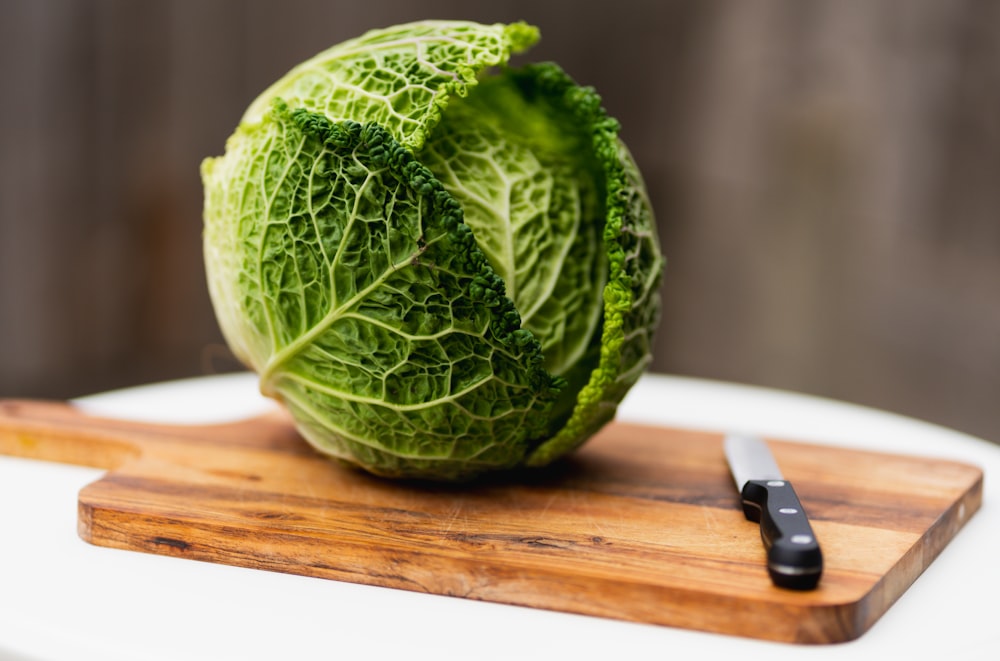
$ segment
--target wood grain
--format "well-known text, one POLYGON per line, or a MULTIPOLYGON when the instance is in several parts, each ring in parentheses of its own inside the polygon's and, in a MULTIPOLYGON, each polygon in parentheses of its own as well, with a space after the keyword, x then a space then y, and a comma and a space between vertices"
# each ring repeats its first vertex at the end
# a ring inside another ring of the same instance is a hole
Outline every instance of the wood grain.
POLYGON ((345 581, 742 636, 800 643, 835 643, 857 638, 870 628, 941 551, 982 503, 982 471, 966 464, 770 440, 785 475, 794 482, 825 552, 826 568, 819 590, 804 593, 775 589, 769 581, 757 527, 744 519, 722 452, 721 437, 708 433, 613 423, 573 456, 550 469, 509 475, 465 486, 388 482, 321 458, 303 441, 283 414, 211 426, 168 426, 92 418, 64 403, 0 400, 0 453, 109 468, 109 472, 79 494, 79 535, 98 545, 345 581))

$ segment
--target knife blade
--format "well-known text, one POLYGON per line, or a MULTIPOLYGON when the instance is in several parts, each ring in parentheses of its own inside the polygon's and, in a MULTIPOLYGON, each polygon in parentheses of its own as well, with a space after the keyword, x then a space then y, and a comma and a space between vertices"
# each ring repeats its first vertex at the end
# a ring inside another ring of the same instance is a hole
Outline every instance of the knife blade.
POLYGON ((741 498, 745 518, 760 524, 760 534, 767 552, 767 569, 773 584, 779 587, 796 590, 809 590, 817 587, 823 568, 823 555, 806 514, 790 482, 784 478, 767 444, 758 436, 742 434, 730 434, 724 440, 724 451, 741 498))

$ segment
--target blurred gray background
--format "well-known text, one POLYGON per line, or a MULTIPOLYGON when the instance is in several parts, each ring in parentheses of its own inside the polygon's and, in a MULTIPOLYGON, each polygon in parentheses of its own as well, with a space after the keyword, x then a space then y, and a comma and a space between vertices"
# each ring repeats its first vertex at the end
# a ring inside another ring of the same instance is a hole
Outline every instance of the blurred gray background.
POLYGON ((664 311, 655 364, 656 371, 776 387, 854 402, 924 419, 996 441, 1000 440, 1000 11, 1000 2, 964 0, 723 1, 617 0, 612 3, 534 0, 198 1, 0 0, 0 396, 61 398, 150 381, 236 370, 221 340, 207 296, 201 259, 201 158, 219 154, 248 101, 296 62, 367 29, 422 18, 461 18, 490 22, 524 19, 541 27, 543 39, 526 59, 558 61, 580 82, 598 88, 647 178, 668 263, 663 291, 664 311))

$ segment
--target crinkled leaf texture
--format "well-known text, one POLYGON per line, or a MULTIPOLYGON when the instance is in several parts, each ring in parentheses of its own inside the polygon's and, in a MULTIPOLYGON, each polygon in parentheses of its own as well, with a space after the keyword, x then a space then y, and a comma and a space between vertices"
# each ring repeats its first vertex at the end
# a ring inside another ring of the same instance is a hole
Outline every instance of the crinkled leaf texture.
POLYGON ((612 417, 618 404, 648 364, 659 311, 657 291, 662 265, 650 206, 638 171, 594 91, 577 85, 553 63, 507 69, 509 56, 534 44, 538 31, 529 26, 430 21, 375 31, 334 47, 295 68, 252 103, 222 157, 206 160, 201 169, 206 192, 204 246, 210 293, 221 328, 234 353, 260 375, 261 390, 286 404, 303 436, 321 451, 383 476, 463 481, 488 471, 546 464, 579 446, 612 417))

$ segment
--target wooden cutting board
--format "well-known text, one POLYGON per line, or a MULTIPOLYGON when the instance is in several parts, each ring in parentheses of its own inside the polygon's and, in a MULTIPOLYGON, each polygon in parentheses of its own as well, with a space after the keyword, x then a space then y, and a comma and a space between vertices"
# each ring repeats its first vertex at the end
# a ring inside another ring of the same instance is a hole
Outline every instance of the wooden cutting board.
POLYGON ((722 438, 715 434, 613 423, 569 459, 550 469, 460 487, 388 482, 329 461, 311 450, 281 413, 215 426, 166 426, 92 418, 63 403, 0 400, 0 453, 109 469, 109 473, 79 493, 79 535, 92 544, 287 573, 786 642, 831 643, 854 639, 868 630, 925 569, 982 503, 982 471, 964 464, 771 440, 770 444, 786 477, 795 485, 825 552, 825 574, 817 591, 791 592, 771 586, 757 526, 745 519, 722 452, 722 438))

